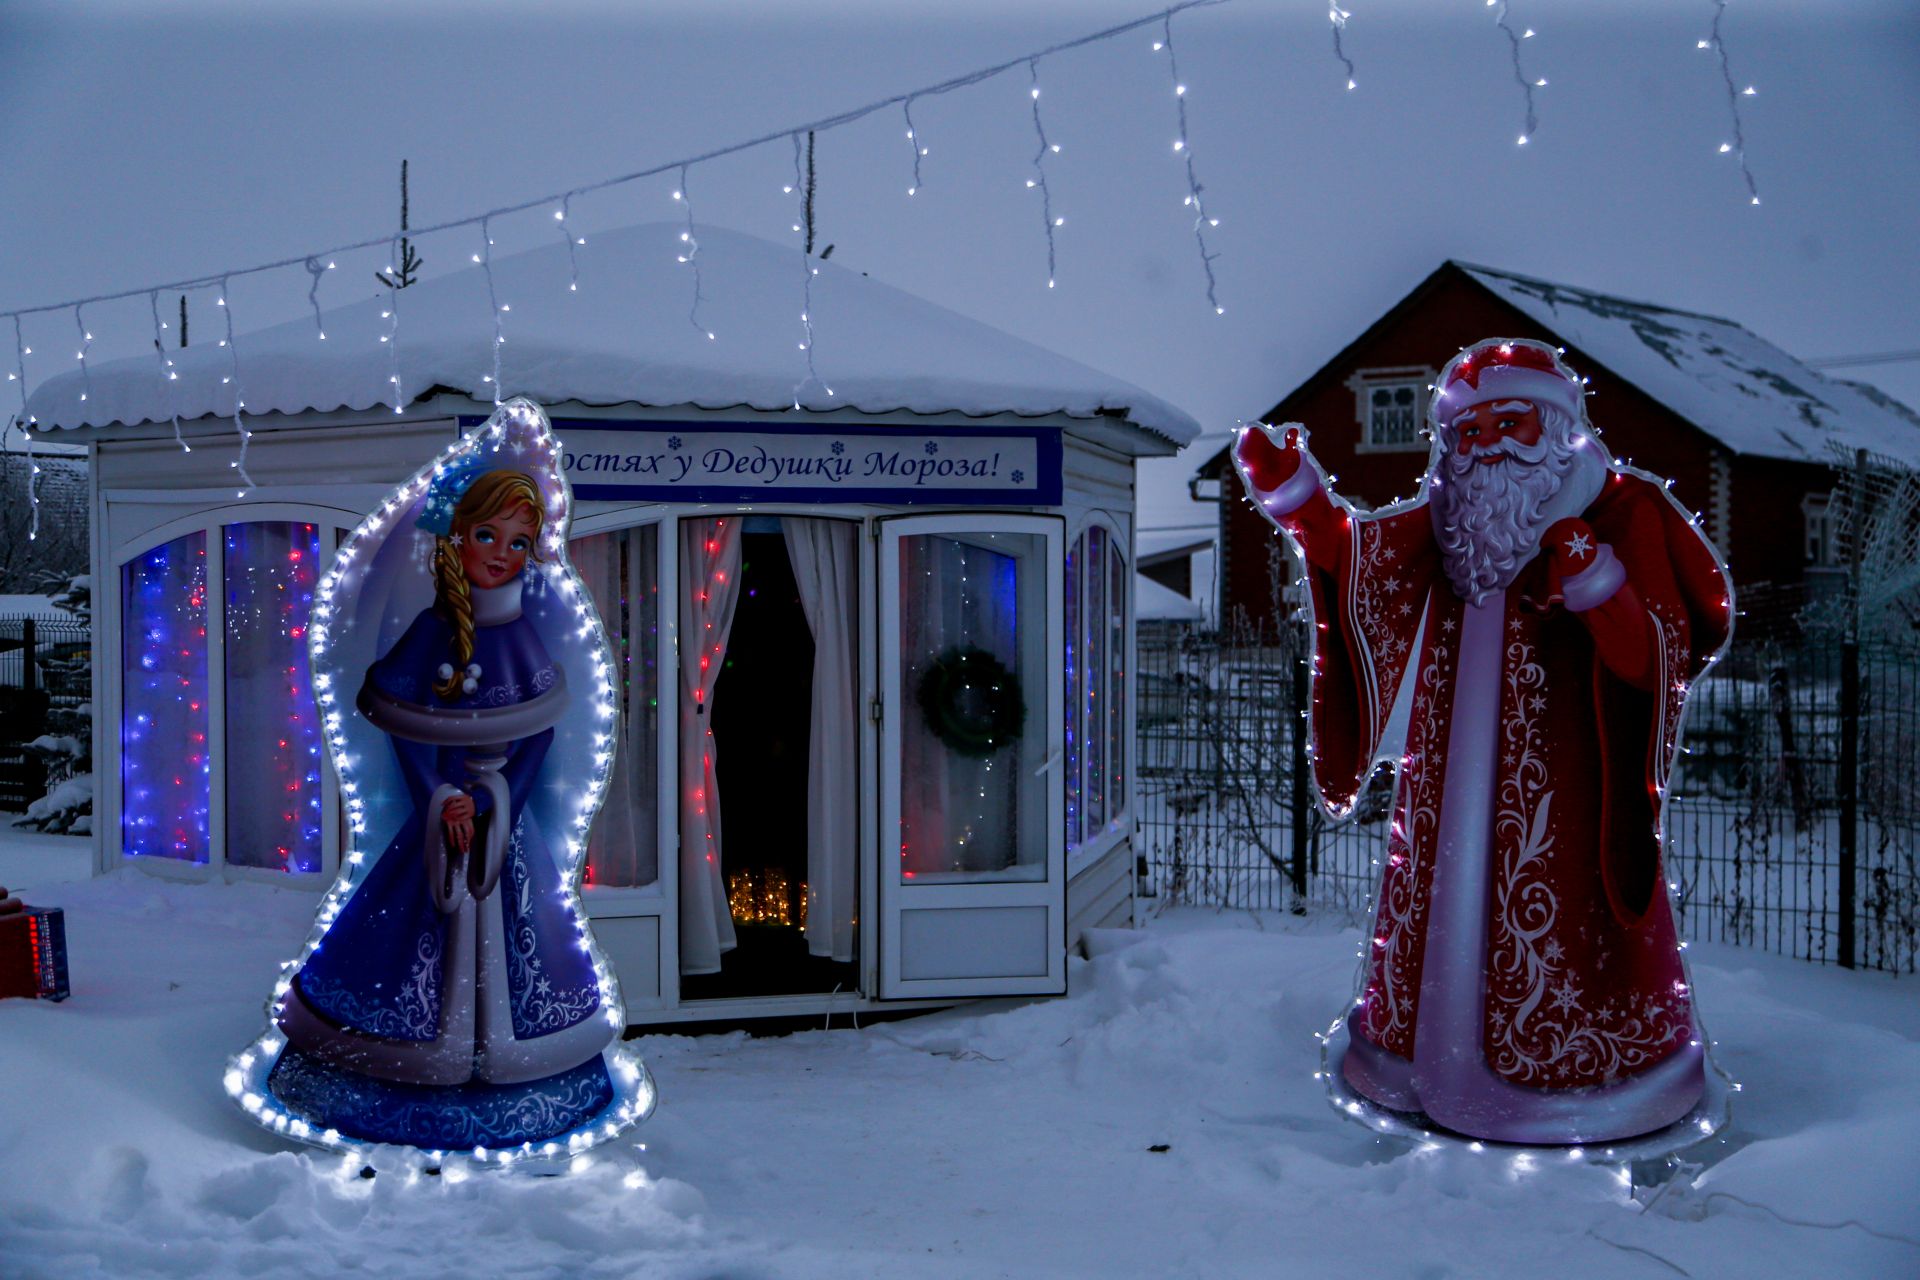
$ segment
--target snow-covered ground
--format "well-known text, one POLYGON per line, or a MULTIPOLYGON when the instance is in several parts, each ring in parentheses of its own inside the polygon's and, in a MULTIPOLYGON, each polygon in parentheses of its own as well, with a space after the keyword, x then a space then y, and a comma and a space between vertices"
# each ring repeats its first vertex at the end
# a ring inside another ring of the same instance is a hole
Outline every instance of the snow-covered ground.
POLYGON ((1335 1116, 1315 1079, 1315 1038, 1350 988, 1357 933, 1344 923, 1185 910, 1154 921, 1135 940, 1073 966, 1068 999, 974 1007, 907 1021, 754 1040, 738 1034, 641 1040, 662 1095, 656 1118, 567 1176, 354 1177, 338 1157, 286 1147, 245 1119, 219 1087, 223 1058, 255 1032, 275 968, 304 938, 313 898, 257 885, 183 886, 132 873, 79 882, 84 844, 0 835, 0 882, 67 910, 74 994, 67 1004, 0 1003, 0 1274, 8 1277, 374 1275, 757 1277, 1197 1276, 1886 1276, 1920 1273, 1920 990, 1911 979, 1844 972, 1725 947, 1693 948, 1695 985, 1722 1064, 1743 1086, 1728 1130, 1690 1155, 1706 1172, 1634 1198, 1617 1170, 1570 1159, 1445 1147, 1420 1153, 1335 1116))

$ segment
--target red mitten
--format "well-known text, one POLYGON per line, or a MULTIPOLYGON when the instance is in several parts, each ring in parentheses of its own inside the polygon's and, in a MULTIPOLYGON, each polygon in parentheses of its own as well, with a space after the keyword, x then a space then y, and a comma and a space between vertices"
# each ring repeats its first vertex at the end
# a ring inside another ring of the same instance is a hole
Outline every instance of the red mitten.
POLYGON ((1287 429, 1284 447, 1275 445, 1265 425, 1257 424, 1241 429, 1235 445, 1235 457, 1245 474, 1251 487, 1260 493, 1268 493, 1278 488, 1293 476, 1300 465, 1299 430, 1291 427, 1287 429))
POLYGON ((1569 517, 1556 522, 1547 529, 1543 537, 1542 546, 1552 558, 1552 568, 1561 580, 1573 577, 1594 564, 1600 546, 1591 526, 1579 517, 1569 517))

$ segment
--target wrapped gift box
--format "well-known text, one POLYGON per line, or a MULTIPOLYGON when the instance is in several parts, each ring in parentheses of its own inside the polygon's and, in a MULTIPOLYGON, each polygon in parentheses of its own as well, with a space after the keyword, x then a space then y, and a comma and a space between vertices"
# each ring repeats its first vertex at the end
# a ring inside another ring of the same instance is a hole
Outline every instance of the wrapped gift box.
POLYGON ((26 906, 0 892, 0 998, 15 996, 63 1001, 70 995, 63 909, 26 906))

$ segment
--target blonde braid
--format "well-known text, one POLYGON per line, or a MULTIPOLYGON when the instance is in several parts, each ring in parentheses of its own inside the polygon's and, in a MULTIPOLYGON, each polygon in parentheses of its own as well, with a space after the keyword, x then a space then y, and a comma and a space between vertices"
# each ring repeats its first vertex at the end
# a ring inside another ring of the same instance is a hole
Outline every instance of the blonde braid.
POLYGON ((436 576, 436 603, 453 629, 454 668, 449 677, 434 684, 434 691, 441 699, 451 701, 459 696, 465 676, 465 669, 471 662, 474 650, 474 629, 472 603, 469 586, 458 549, 447 536, 437 537, 435 554, 436 576))
POLYGON ((450 702, 458 697, 474 652, 474 622, 470 590, 456 537, 465 538, 474 526, 510 508, 523 505, 530 514, 534 525, 530 561, 541 561, 540 533, 544 526, 545 513, 538 488, 526 473, 505 469, 485 473, 472 483, 455 507, 448 534, 437 537, 435 554, 436 604, 453 628, 454 668, 451 677, 434 685, 436 695, 450 702))

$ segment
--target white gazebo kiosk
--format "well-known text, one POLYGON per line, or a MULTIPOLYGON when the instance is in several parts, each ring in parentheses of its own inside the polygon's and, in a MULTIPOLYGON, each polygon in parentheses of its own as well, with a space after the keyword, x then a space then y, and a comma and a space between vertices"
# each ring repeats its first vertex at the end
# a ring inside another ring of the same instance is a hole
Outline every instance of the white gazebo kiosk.
POLYGON ((615 782, 591 834, 583 896, 635 1024, 806 1014, 1067 990, 1067 956, 1086 929, 1131 919, 1134 458, 1167 455, 1198 434, 1192 419, 1140 389, 834 265, 812 263, 813 351, 804 350, 798 252, 730 232, 701 233, 699 301, 676 226, 642 226, 519 254, 258 332, 48 379, 29 404, 40 432, 89 449, 95 582, 96 867, 325 888, 337 872, 341 804, 314 718, 303 636, 314 586, 339 539, 400 480, 492 410, 495 386, 545 405, 564 444, 576 502, 571 555, 594 594, 619 662, 621 716, 615 782))

